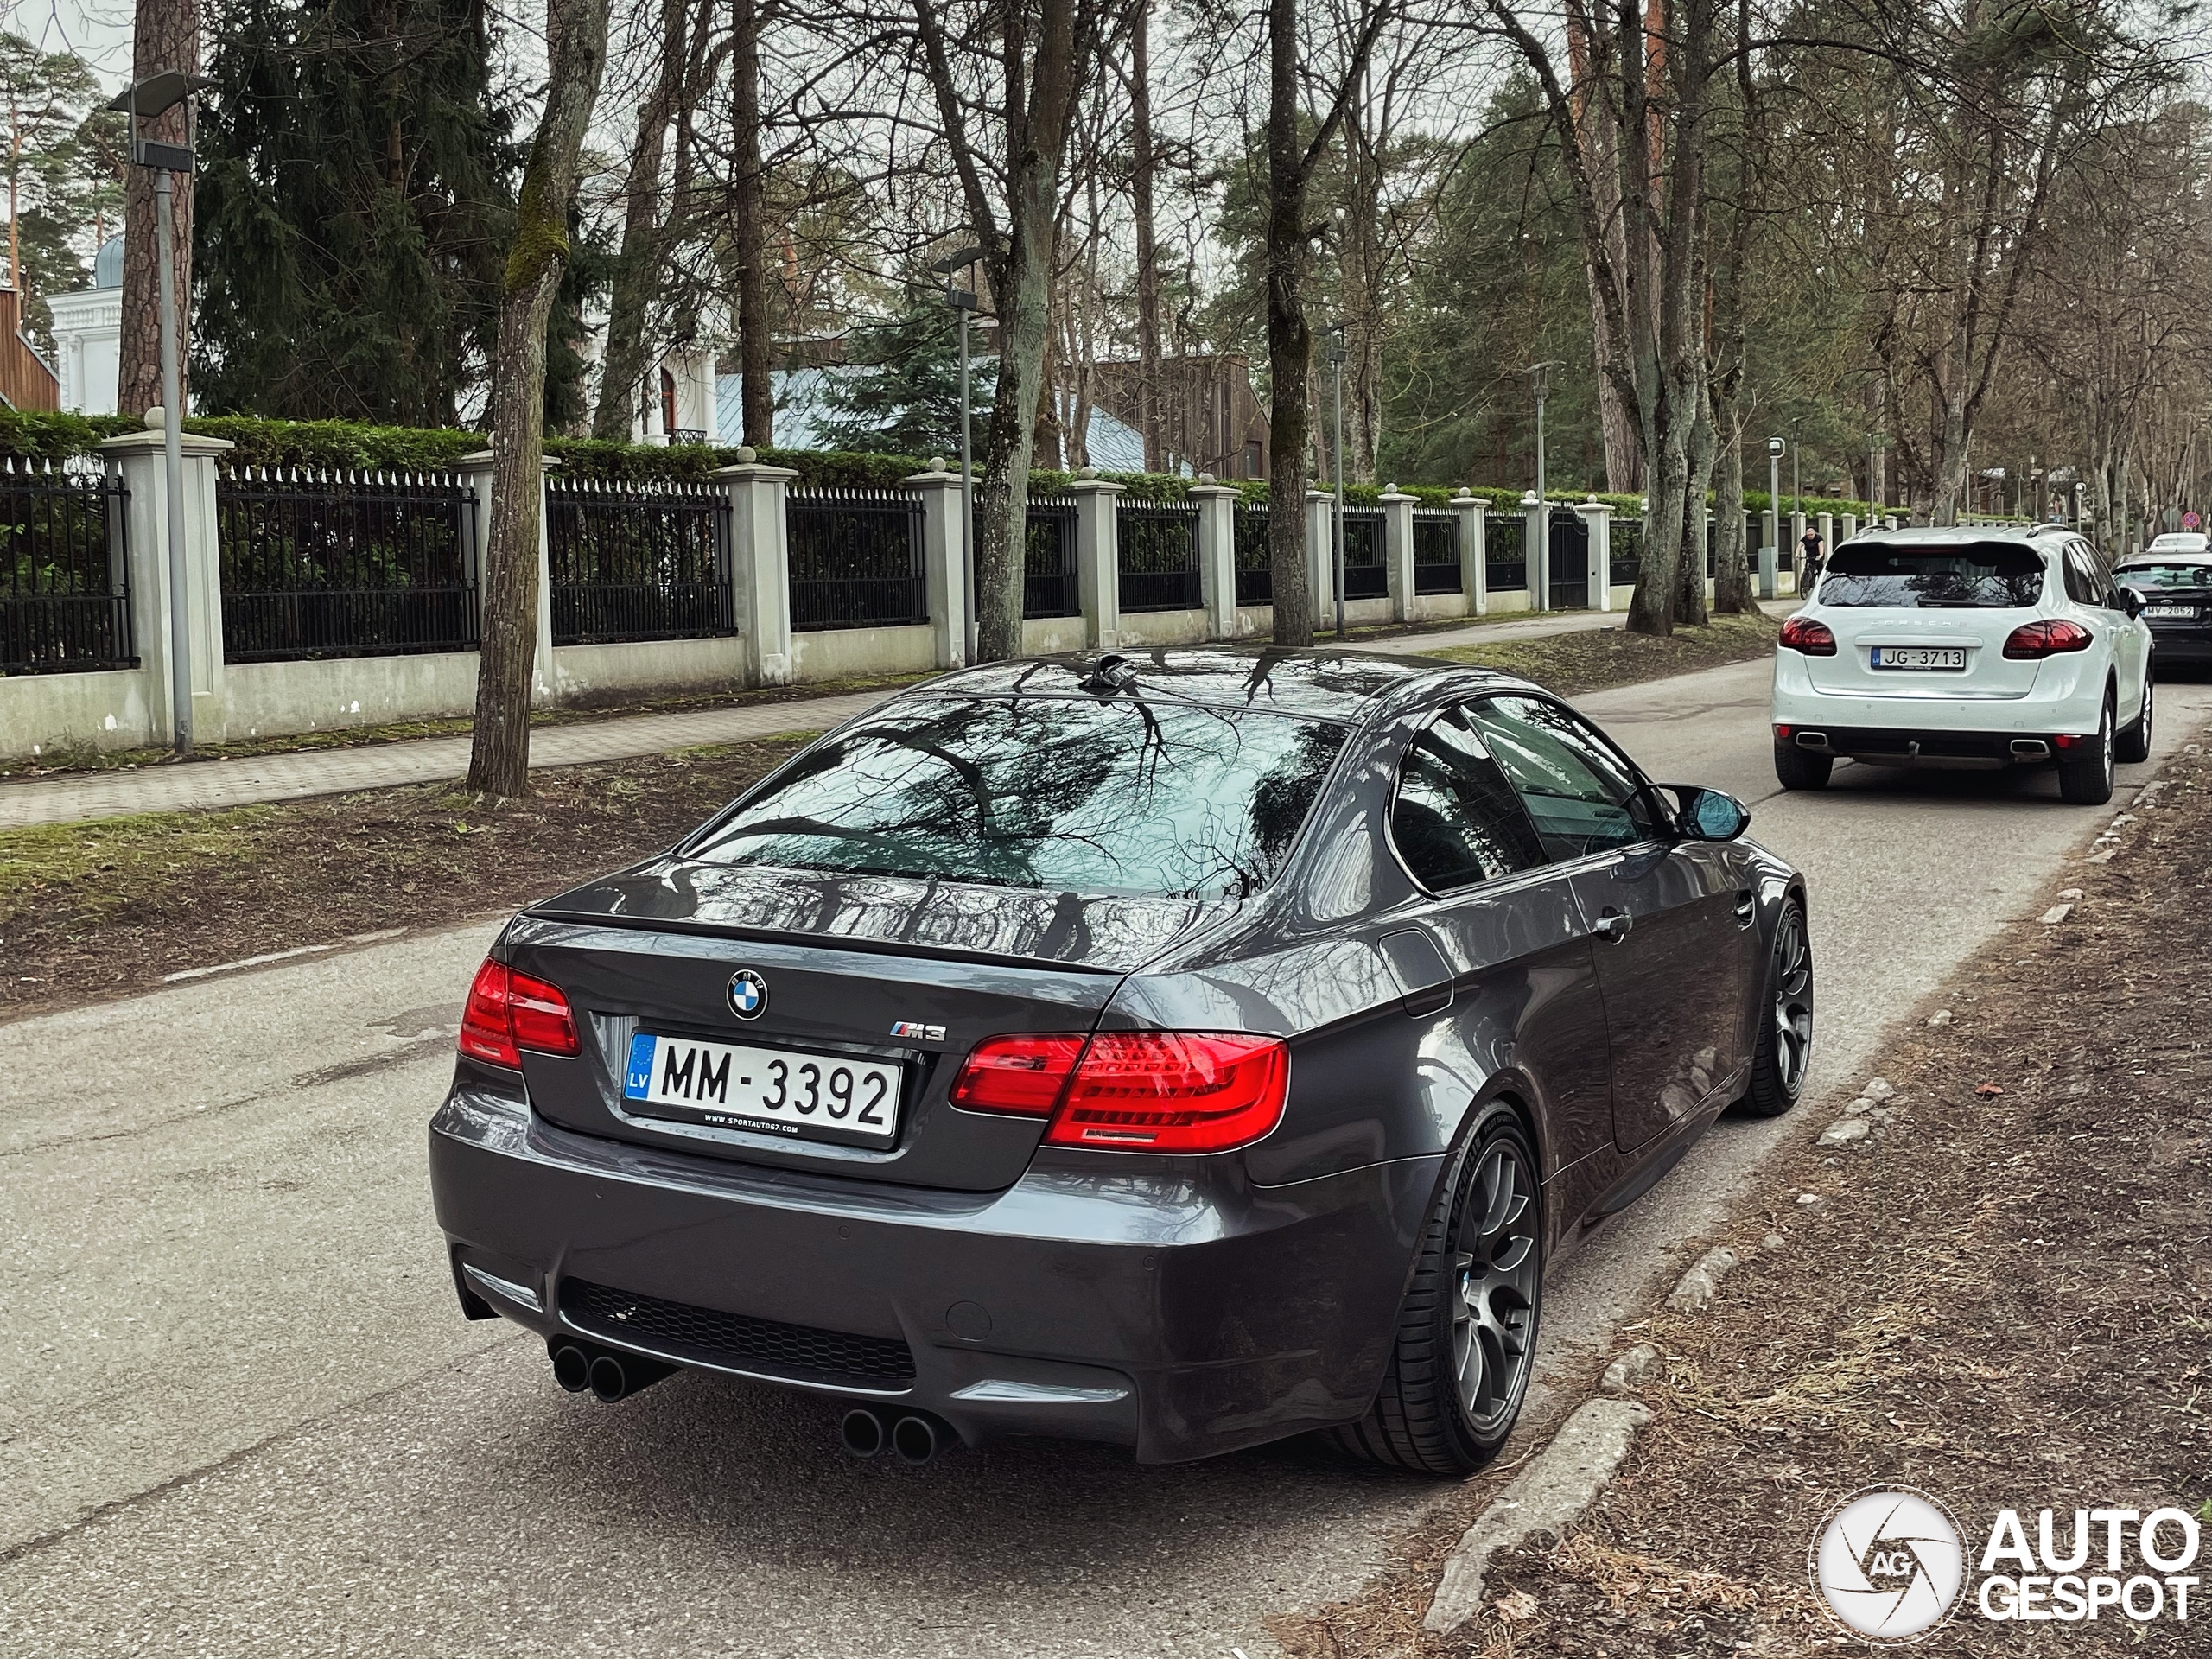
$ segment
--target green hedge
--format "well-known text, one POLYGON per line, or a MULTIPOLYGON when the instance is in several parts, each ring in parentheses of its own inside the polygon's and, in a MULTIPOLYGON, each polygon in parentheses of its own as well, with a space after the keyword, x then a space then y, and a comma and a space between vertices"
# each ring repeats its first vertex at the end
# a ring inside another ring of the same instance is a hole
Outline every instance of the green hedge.
MULTIPOLYGON (((484 433, 462 429, 419 429, 338 421, 302 422, 223 416, 188 417, 186 430, 232 442, 233 459, 252 464, 417 470, 442 468, 487 447, 484 433)), ((544 448, 563 477, 616 480, 702 481, 718 468, 737 463, 737 448, 709 445, 664 447, 549 437, 544 448)), ((93 452, 102 439, 143 429, 142 422, 125 416, 17 411, 0 407, 0 454, 56 459, 93 452)), ((761 461, 793 469, 802 487, 889 487, 928 467, 926 459, 904 455, 771 448, 760 452, 761 461)), ((1171 501, 1186 499, 1193 479, 1143 473, 1101 473, 1101 478, 1124 486, 1124 499, 1171 501)), ((1802 500, 1805 512, 1869 517, 1874 511, 1868 503, 1808 497, 1802 500)), ((1445 506, 1459 493, 1454 486, 1408 483, 1400 488, 1428 506, 1445 506)), ((1471 493, 1498 512, 1519 510, 1521 490, 1480 486, 1471 493)), ((1066 487, 1074 474, 1039 469, 1032 473, 1032 490, 1041 493, 1066 487)), ((1226 480, 1247 503, 1265 503, 1267 480, 1226 480)), ((1382 492, 1376 485, 1347 485, 1347 503, 1371 507, 1382 492)), ((1595 496, 1626 516, 1641 516, 1636 496, 1601 493, 1595 496)), ((1586 493, 1556 489, 1548 499, 1571 504, 1592 498, 1586 493)), ((1745 492, 1746 509, 1764 511, 1765 493, 1745 492)))

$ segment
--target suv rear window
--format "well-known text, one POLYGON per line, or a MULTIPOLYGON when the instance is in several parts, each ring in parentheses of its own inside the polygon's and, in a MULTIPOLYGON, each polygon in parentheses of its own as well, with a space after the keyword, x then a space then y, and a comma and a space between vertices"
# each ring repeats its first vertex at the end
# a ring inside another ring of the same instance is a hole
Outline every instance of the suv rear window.
POLYGON ((1891 544, 1844 547, 1837 551, 1817 594, 1820 604, 1844 607, 1916 608, 1928 607, 2017 608, 2034 606, 2041 593, 2044 575, 2044 556, 2033 549, 1992 543, 1985 545, 1917 547, 1891 544))
POLYGON ((1241 897, 1266 885, 1279 871, 1346 737, 1338 724, 1255 711, 1113 700, 1036 698, 921 701, 890 705, 836 735, 700 832, 682 851, 702 861, 975 882, 1058 892, 1200 898, 1241 897))
POLYGON ((2114 580, 2120 584, 2143 588, 2197 588, 2212 587, 2212 561, 2191 561, 2177 560, 2133 564, 2122 567, 2114 573, 2114 580))

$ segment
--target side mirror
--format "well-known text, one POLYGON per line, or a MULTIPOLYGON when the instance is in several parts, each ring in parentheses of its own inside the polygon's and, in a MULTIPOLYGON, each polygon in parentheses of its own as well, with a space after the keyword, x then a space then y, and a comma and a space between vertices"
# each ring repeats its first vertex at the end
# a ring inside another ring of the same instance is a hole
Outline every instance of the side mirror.
POLYGON ((1662 785, 1676 804, 1673 819, 1677 834, 1685 839, 1719 842, 1732 840, 1743 835, 1751 821, 1749 810, 1738 799, 1720 791, 1694 785, 1662 785))
POLYGON ((2119 590, 2123 609, 2131 620, 2139 618, 2147 603, 2145 597, 2139 590, 2131 586, 2121 586, 2119 590))

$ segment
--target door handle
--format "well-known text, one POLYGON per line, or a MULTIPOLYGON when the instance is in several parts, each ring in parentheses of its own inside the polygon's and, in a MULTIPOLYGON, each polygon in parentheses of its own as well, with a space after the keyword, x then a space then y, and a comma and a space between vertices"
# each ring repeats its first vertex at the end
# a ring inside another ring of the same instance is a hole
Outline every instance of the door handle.
POLYGON ((1592 934, 1616 944, 1625 939, 1633 927, 1633 917, 1624 912, 1609 908, 1600 913, 1592 929, 1592 934))
POLYGON ((1735 895, 1734 913, 1738 925, 1742 927, 1751 927, 1758 918, 1756 895, 1749 891, 1740 891, 1735 895))

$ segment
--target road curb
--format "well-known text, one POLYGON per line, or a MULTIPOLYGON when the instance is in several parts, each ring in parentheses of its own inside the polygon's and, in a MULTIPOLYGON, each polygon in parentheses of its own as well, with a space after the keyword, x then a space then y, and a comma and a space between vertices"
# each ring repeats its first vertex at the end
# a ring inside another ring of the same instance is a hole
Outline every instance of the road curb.
POLYGON ((1601 1492, 1629 1451, 1637 1428, 1649 1421, 1649 1410, 1632 1400, 1596 1399, 1585 1402, 1465 1531, 1445 1562, 1441 1580, 1422 1623, 1428 1631, 1448 1635, 1479 1611, 1488 1563, 1496 1552, 1516 1546, 1541 1531, 1560 1535, 1601 1492))

